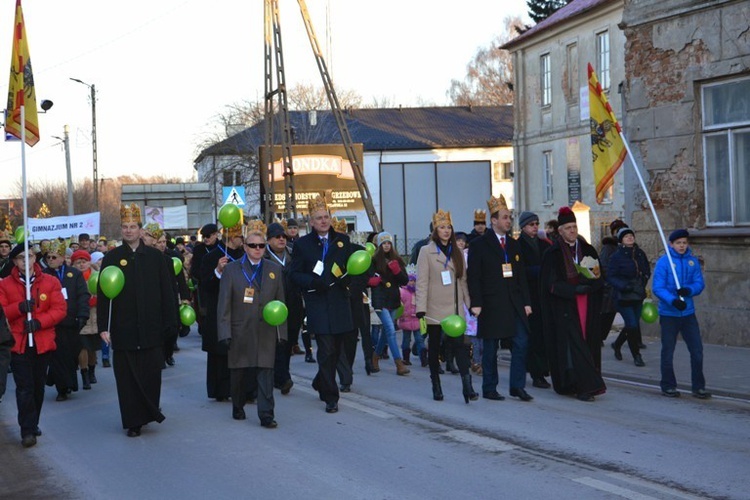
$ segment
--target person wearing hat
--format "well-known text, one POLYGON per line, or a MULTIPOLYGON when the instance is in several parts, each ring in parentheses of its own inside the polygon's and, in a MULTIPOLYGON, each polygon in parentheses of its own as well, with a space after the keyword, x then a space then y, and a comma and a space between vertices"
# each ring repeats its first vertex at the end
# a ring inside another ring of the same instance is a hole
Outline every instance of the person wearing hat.
POLYGON ((262 427, 272 429, 277 427, 274 411, 275 405, 273 394, 274 366, 278 345, 284 345, 287 337, 287 325, 286 321, 274 327, 264 320, 264 307, 271 301, 285 301, 283 269, 278 262, 263 258, 267 246, 266 241, 267 227, 258 219, 249 221, 244 242, 244 256, 229 263, 223 268, 218 299, 217 318, 218 340, 228 348, 228 364, 230 372, 232 404, 233 408, 232 417, 236 420, 244 420, 246 416, 244 409, 247 397, 246 390, 249 383, 257 386, 257 414, 262 427))
POLYGON ((497 354, 501 341, 511 343, 511 363, 509 377, 509 394, 527 403, 534 398, 525 391, 526 373, 526 361, 528 350, 529 322, 528 317, 532 312, 531 303, 524 265, 521 259, 520 245, 512 236, 512 217, 504 196, 489 198, 487 203, 490 215, 490 230, 470 243, 468 258, 468 283, 472 314, 478 318, 477 336, 483 340, 482 370, 483 374, 482 390, 483 398, 498 401, 505 399, 497 390, 499 380, 497 354))
POLYGON ((300 239, 299 232, 299 225, 297 220, 293 218, 288 218, 285 222, 285 229, 287 237, 287 243, 289 247, 293 250, 294 243, 300 239))
MULTIPOLYGON (((227 264, 243 257, 243 236, 244 224, 240 221, 235 226, 224 228, 225 238, 224 242, 219 241, 201 260, 200 268, 196 274, 200 283, 201 303, 205 316, 199 327, 202 350, 207 354, 206 379, 207 397, 220 401, 224 401, 230 398, 230 372, 228 366, 228 353, 225 346, 219 344, 217 325, 217 311, 220 285, 224 270, 227 264)), ((255 398, 254 389, 250 389, 248 397, 255 398)))
POLYGON ((549 368, 544 341, 540 292, 540 275, 542 254, 552 245, 549 241, 539 237, 540 220, 537 214, 529 211, 523 211, 519 217, 519 225, 521 232, 517 240, 519 244, 521 258, 525 271, 530 297, 532 313, 528 316, 529 326, 529 344, 527 360, 527 369, 532 379, 532 386, 539 388, 549 388, 550 385, 545 378, 549 373, 549 368))
POLYGON ((313 381, 313 388, 319 392, 319 398, 326 403, 325 410, 328 414, 338 412, 339 388, 336 383, 336 367, 344 348, 344 342, 347 335, 356 335, 348 289, 350 278, 346 273, 347 263, 353 249, 348 236, 334 231, 331 226, 331 218, 326 197, 319 195, 314 199, 309 201, 308 210, 312 231, 297 240, 292 251, 291 280, 302 290, 307 316, 307 326, 310 334, 315 336, 318 348, 317 352, 318 372, 313 381))
POLYGON ((142 426, 153 421, 162 422, 165 418, 160 409, 160 395, 164 360, 163 345, 165 336, 172 335, 177 329, 177 315, 172 285, 174 278, 173 268, 168 267, 162 254, 154 248, 147 246, 141 238, 141 209, 136 203, 120 206, 122 245, 107 253, 102 260, 101 273, 112 267, 118 269, 124 277, 123 288, 112 300, 105 294, 100 280, 97 298, 97 321, 101 338, 112 347, 112 362, 116 384, 122 425, 130 438, 140 436, 142 426))
MULTIPOLYGON (((97 322, 96 307, 97 295, 92 295, 88 301, 89 313, 88 321, 79 332, 80 336, 81 349, 78 356, 78 362, 81 373, 83 390, 91 390, 91 384, 97 383, 95 371, 97 363, 97 351, 102 351, 102 368, 111 367, 108 345, 100 339, 97 322)), ((71 266, 79 270, 87 284, 93 273, 98 271, 100 267, 100 262, 103 257, 99 252, 89 255, 87 251, 79 250, 71 254, 71 266)))
POLYGON ((55 347, 55 326, 66 317, 67 307, 59 281, 42 272, 41 266, 36 262, 34 252, 20 244, 12 249, 9 256, 14 265, 11 275, 0 282, 0 305, 4 310, 14 341, 11 351, 11 366, 16 387, 16 399, 18 411, 18 421, 20 428, 23 447, 33 447, 41 433, 39 426, 40 415, 44 399, 44 390, 49 362, 55 347), (26 283, 29 283, 31 299, 27 299, 26 283), (29 345, 31 336, 34 344, 29 345))
MULTIPOLYGON (((66 242, 56 239, 51 242, 49 251, 46 257, 47 267, 44 272, 60 281, 63 294, 67 303, 67 316, 55 326, 56 339, 55 337, 56 348, 51 357, 47 382, 47 386, 55 386, 57 390, 57 401, 65 401, 70 393, 78 390, 77 374, 78 370, 78 358, 82 347, 79 333, 86 324, 89 318, 89 300, 91 296, 88 290, 86 282, 81 272, 74 267, 65 264, 65 258, 66 242)), ((87 386, 88 369, 81 371, 82 384, 87 386)))
POLYGON ((578 235, 576 216, 568 206, 559 209, 558 220, 559 239, 542 255, 541 272, 541 300, 543 319, 543 329, 553 387, 558 394, 574 395, 581 401, 591 402, 606 391, 606 386, 601 376, 601 347, 600 328, 601 292, 603 280, 596 250, 578 235))
POLYGON ((467 237, 467 246, 475 239, 484 235, 487 229, 486 218, 487 214, 485 210, 480 209, 476 209, 474 212, 473 228, 467 237))
POLYGON ((11 249, 11 240, 9 234, 5 231, 0 231, 0 279, 4 278, 10 275, 13 265, 9 257, 11 249))
POLYGON ((377 248, 372 259, 371 270, 374 275, 368 282, 372 292, 372 306, 382 323, 382 331, 374 351, 372 364, 374 369, 379 370, 379 359, 387 342, 397 369, 397 375, 406 375, 411 372, 406 366, 396 338, 396 334, 394 314, 401 304, 399 287, 408 285, 408 277, 406 270, 406 264, 400 256, 393 244, 393 236, 389 233, 384 231, 378 234, 376 241, 377 248))
POLYGON ((669 235, 669 255, 662 256, 656 263, 652 285, 652 291, 659 300, 658 308, 661 331, 661 376, 660 385, 663 395, 669 397, 679 397, 680 393, 677 389, 677 383, 673 365, 673 359, 677 336, 681 335, 690 354, 691 376, 691 390, 694 397, 706 400, 712 396, 705 388, 706 384, 703 369, 703 346, 693 297, 701 294, 705 287, 700 262, 693 254, 689 246, 689 233, 687 229, 677 229, 669 235), (679 280, 679 285, 675 279, 675 273, 679 280))
MULTIPOLYGON (((602 342, 604 342, 608 336, 614 322, 617 312, 613 289, 610 284, 606 282, 609 262, 612 255, 617 251, 618 247, 617 232, 622 228, 629 227, 626 223, 620 219, 614 219, 609 226, 611 236, 606 236, 602 241, 599 257, 602 275, 605 280, 602 302, 601 323, 601 334, 602 342)), ((638 347, 642 349, 646 346, 642 345, 638 347)))
POLYGON ((217 225, 213 223, 203 225, 198 233, 201 235, 202 240, 194 245, 190 269, 190 277, 197 288, 194 296, 196 304, 195 310, 196 314, 196 320, 198 324, 198 331, 202 336, 202 329, 205 323, 206 309, 204 302, 205 298, 200 283, 200 277, 202 266, 202 259, 218 244, 220 236, 219 229, 217 225))
POLYGON ((651 275, 650 264, 646 255, 640 247, 636 244, 634 231, 628 227, 623 227, 618 230, 617 235, 619 245, 617 250, 610 258, 607 269, 606 280, 613 289, 613 294, 617 309, 623 319, 625 324, 618 337, 611 345, 616 359, 622 360, 621 347, 627 341, 636 366, 641 367, 645 366, 639 347, 642 341, 640 322, 643 301, 646 297, 645 287, 651 275))
POLYGON ((87 233, 83 233, 79 234, 78 239, 79 249, 86 250, 84 251, 89 251, 90 237, 91 236, 87 233))
POLYGON ((266 232, 267 246, 264 254, 264 258, 280 265, 283 270, 285 301, 288 310, 287 325, 288 342, 279 342, 276 351, 276 361, 274 367, 274 386, 280 390, 283 395, 288 395, 293 385, 289 369, 291 356, 293 352, 293 347, 298 347, 298 341, 304 315, 301 291, 290 281, 289 273, 291 266, 291 253, 287 245, 287 236, 282 225, 278 223, 272 223, 267 228, 266 232))

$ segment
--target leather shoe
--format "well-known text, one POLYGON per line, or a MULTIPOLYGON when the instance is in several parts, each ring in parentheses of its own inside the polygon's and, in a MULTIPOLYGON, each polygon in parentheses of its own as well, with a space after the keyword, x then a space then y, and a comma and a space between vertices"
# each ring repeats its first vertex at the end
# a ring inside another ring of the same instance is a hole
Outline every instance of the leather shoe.
POLYGON ((638 355, 634 357, 634 365, 638 367, 644 367, 645 365, 645 363, 642 358, 641 355, 638 355))
POLYGON ((24 448, 28 448, 34 446, 37 442, 36 438, 37 437, 32 434, 21 437, 22 438, 22 445, 24 448))
POLYGON ((692 392, 692 396, 699 399, 707 399, 711 398, 711 393, 708 392, 704 389, 700 389, 692 392))
POLYGON ((280 391, 282 395, 288 395, 290 391, 293 386, 293 380, 289 379, 283 383, 280 387, 280 391))
POLYGON ((584 402, 594 402, 595 400, 594 396, 592 394, 588 393, 582 393, 577 395, 577 399, 584 402))
POLYGON ((141 426, 135 426, 137 427, 132 427, 128 429, 127 434, 128 437, 137 437, 141 435, 141 426))
POLYGON ((236 420, 245 420, 246 418, 246 414, 243 408, 241 408, 233 407, 232 418, 236 420))
POLYGON ((312 352, 307 352, 305 355, 305 362, 310 363, 316 363, 316 361, 314 357, 313 356, 312 352))
POLYGON ((165 361, 168 366, 173 366, 175 365, 175 361, 174 357, 171 356, 167 358, 166 359, 165 361))
POLYGON ((278 425, 276 421, 272 419, 270 420, 261 421, 261 426, 266 428, 273 429, 277 427, 278 427, 278 425))
POLYGON ((328 413, 334 413, 338 412, 338 406, 336 402, 328 402, 330 403, 326 403, 325 412, 328 413))
POLYGON ((55 400, 59 402, 60 401, 64 401, 68 399, 68 397, 66 393, 58 393, 55 400))
POLYGON ((40 428, 37 426, 33 434, 37 437, 42 436, 42 432, 40 428))
POLYGON ((673 388, 669 388, 671 389, 666 389, 662 390, 662 395, 673 398, 680 397, 680 392, 673 388))
POLYGON ((339 392, 344 392, 346 393, 351 392, 351 388, 350 384, 341 384, 339 390, 341 391, 339 392))
POLYGON ((513 388, 511 389, 510 390, 510 396, 514 397, 518 397, 519 399, 523 401, 528 402, 533 400, 533 397, 526 392, 525 389, 521 388, 513 388))
POLYGON ((613 342, 611 345, 611 346, 614 351, 614 355, 617 360, 621 360, 623 359, 621 351, 621 348, 616 346, 617 345, 613 342))
POLYGON ((492 391, 494 392, 483 393, 483 398, 496 401, 501 401, 505 399, 505 397, 500 394, 496 391, 492 391))
POLYGON ((551 387, 551 386, 546 380, 543 376, 538 378, 534 379, 532 383, 533 387, 546 389, 551 387))

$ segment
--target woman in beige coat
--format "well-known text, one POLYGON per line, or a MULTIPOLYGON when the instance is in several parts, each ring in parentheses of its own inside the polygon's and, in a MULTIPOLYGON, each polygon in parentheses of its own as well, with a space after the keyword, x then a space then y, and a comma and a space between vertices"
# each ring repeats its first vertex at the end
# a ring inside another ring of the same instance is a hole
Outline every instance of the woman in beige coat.
MULTIPOLYGON (((464 317, 464 304, 468 308, 470 304, 466 278, 466 272, 463 255, 456 243, 450 213, 439 210, 433 217, 433 232, 429 243, 420 249, 417 262, 418 274, 416 289, 416 317, 425 319, 427 323, 428 345, 428 355, 434 401, 444 400, 439 377, 439 351, 442 333, 440 321, 446 317, 455 314, 464 317)), ((461 377, 465 402, 478 399, 478 394, 473 390, 469 370, 469 352, 464 335, 457 337, 450 337, 446 335, 444 339, 448 348, 454 352, 461 377)))

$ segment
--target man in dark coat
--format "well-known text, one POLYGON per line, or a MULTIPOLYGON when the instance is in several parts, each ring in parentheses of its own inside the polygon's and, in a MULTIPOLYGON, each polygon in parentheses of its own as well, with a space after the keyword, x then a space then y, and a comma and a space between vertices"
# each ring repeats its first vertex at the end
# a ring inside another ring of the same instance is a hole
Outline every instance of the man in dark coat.
POLYGON ((468 245, 474 240, 482 236, 487 232, 486 217, 486 211, 481 209, 475 209, 474 214, 473 229, 467 236, 466 241, 468 245))
POLYGON ((529 347, 527 361, 527 369, 532 378, 532 386, 540 388, 549 388, 550 384, 545 380, 545 376, 549 374, 544 342, 540 295, 540 275, 542 254, 552 245, 547 241, 538 237, 540 221, 537 214, 530 212, 522 212, 519 218, 519 226, 521 230, 518 240, 520 245, 521 257, 525 270, 531 302, 532 314, 528 316, 529 324, 529 347))
MULTIPOLYGON (((51 357, 47 381, 47 386, 55 386, 57 391, 56 401, 63 401, 67 399, 70 392, 78 390, 77 376, 78 358, 82 346, 79 333, 86 324, 90 315, 89 300, 91 296, 82 273, 76 268, 65 264, 66 242, 56 239, 51 242, 49 251, 46 257, 47 267, 44 272, 53 276, 60 281, 63 295, 67 303, 67 315, 55 328, 55 338, 56 348, 51 357)), ((89 367, 81 370, 83 385, 88 385, 89 367)))
POLYGON ((173 269, 168 268, 162 253, 145 245, 141 239, 141 213, 138 204, 121 206, 121 231, 123 244, 106 254, 102 262, 101 273, 111 266, 119 267, 124 276, 124 285, 120 293, 111 300, 103 293, 101 278, 98 285, 97 308, 98 329, 103 340, 113 348, 113 365, 123 428, 128 429, 127 436, 132 437, 139 436, 143 425, 153 421, 162 422, 165 418, 159 407, 163 361, 163 340, 177 330, 174 296, 172 285, 174 278, 173 269))
POLYGON ((581 401, 594 401, 594 397, 607 391, 600 374, 601 366, 601 345, 600 326, 601 296, 603 281, 596 250, 578 235, 575 214, 567 207, 562 207, 558 216, 560 238, 542 256, 541 281, 541 298, 545 340, 554 390, 560 394, 575 394, 581 401))
MULTIPOLYGON (((221 402, 230 398, 230 376, 226 346, 222 345, 218 342, 217 319, 217 310, 220 285, 223 271, 227 264, 243 257, 243 225, 241 221, 234 226, 226 229, 226 245, 220 241, 202 260, 200 269, 197 274, 200 280, 205 314, 205 319, 201 327, 201 336, 202 350, 207 353, 206 378, 207 396, 221 402)), ((254 393, 249 396, 254 399, 254 393)))
POLYGON ((318 197, 310 202, 309 211, 313 231, 299 239, 295 244, 292 257, 291 279, 302 291, 307 313, 307 326, 310 333, 315 335, 318 347, 317 358, 319 369, 313 383, 313 388, 319 392, 320 399, 326 403, 326 412, 333 413, 338 412, 339 389, 336 383, 336 366, 342 351, 346 334, 352 334, 354 327, 348 289, 349 275, 344 276, 348 259, 353 251, 348 236, 334 231, 331 226, 331 218, 326 201, 322 196, 318 197))
POLYGON ((520 245, 511 237, 512 217, 502 194, 499 198, 492 197, 488 202, 491 219, 491 229, 473 241, 469 247, 467 275, 472 314, 478 317, 477 336, 483 340, 482 368, 483 372, 483 397, 492 400, 504 400, 497 390, 499 381, 497 360, 498 344, 501 339, 511 340, 511 361, 509 383, 511 396, 517 397, 523 401, 529 401, 533 399, 525 390, 529 322, 527 317, 532 311, 525 271, 520 254, 520 245))
POLYGON ((9 276, 14 266, 9 257, 11 249, 11 242, 9 234, 4 231, 0 231, 0 280, 9 276))
POLYGON ((203 303, 204 299, 204 292, 200 284, 200 271, 202 267, 202 260, 210 251, 218 245, 220 232, 217 225, 213 223, 203 225, 200 231, 203 240, 196 244, 193 250, 193 255, 191 263, 190 277, 197 287, 197 291, 194 296, 195 300, 195 308, 199 334, 203 335, 203 329, 204 319, 206 315, 206 307, 203 303))

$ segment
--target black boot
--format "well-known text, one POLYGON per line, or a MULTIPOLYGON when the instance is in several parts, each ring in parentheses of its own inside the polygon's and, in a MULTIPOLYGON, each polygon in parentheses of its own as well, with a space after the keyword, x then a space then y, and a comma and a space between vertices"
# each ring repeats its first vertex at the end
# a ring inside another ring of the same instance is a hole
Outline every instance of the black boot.
POLYGON ((453 357, 451 353, 449 356, 447 360, 446 361, 446 370, 453 374, 457 374, 460 373, 459 369, 456 367, 453 361, 453 357))
POLYGON ((97 381, 95 374, 95 365, 89 365, 88 369, 89 373, 90 384, 94 384, 98 382, 97 381))
POLYGON ((462 376, 463 396, 467 405, 470 400, 474 401, 478 399, 478 395, 473 389, 472 384, 471 375, 467 374, 462 376))
POLYGON ((315 363, 316 361, 313 355, 311 347, 310 349, 307 349, 305 355, 305 362, 310 363, 315 363))
POLYGON ((410 361, 410 357, 411 349, 407 348, 406 349, 402 349, 403 359, 403 363, 406 365, 413 365, 410 361))
POLYGON ((442 401, 444 398, 442 390, 440 381, 438 377, 432 379, 432 385, 433 399, 436 401, 442 401))
POLYGON ((427 349, 423 349, 419 354, 420 362, 422 367, 427 367, 429 362, 428 361, 428 353, 427 349))
POLYGON ((81 371, 82 387, 83 390, 90 390, 91 388, 90 377, 89 370, 85 368, 80 370, 81 371))

